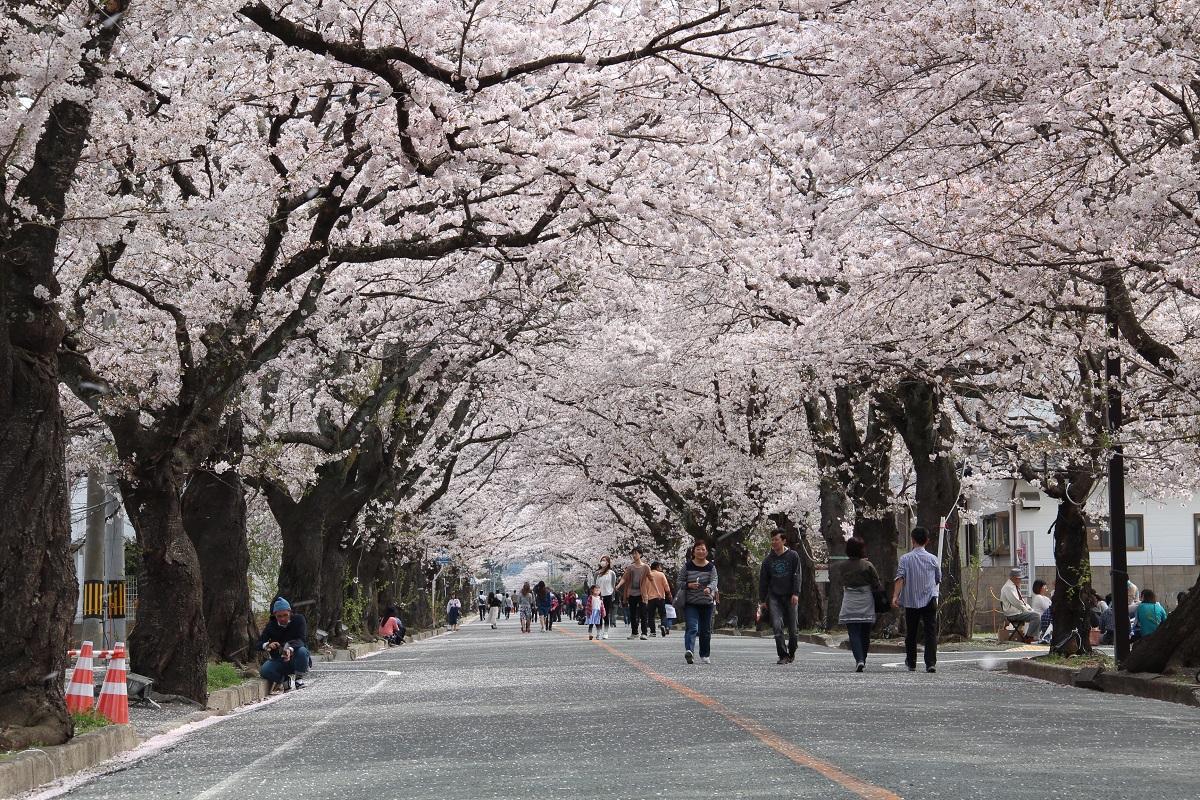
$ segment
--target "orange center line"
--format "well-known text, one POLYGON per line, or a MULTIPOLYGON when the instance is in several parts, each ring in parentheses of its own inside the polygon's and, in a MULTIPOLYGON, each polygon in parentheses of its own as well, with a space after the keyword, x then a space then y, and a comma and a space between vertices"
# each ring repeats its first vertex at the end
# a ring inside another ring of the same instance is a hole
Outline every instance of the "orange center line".
MULTIPOLYGON (((658 672, 636 658, 600 640, 591 642, 623 660, 653 680, 717 714, 753 736, 765 745, 799 766, 815 771, 850 792, 866 800, 903 800, 900 796, 882 787, 869 783, 850 774, 835 765, 816 756, 788 741, 756 721, 737 713, 714 698, 685 685, 658 672)), ((583 638, 579 635, 557 629, 561 633, 572 638, 583 638)))

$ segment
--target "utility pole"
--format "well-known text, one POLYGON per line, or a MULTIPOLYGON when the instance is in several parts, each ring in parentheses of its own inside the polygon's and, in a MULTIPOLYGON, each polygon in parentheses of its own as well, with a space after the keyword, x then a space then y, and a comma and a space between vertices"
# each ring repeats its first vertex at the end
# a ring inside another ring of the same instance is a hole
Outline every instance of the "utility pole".
POLYGON ((1112 451, 1109 462, 1108 479, 1112 595, 1115 629, 1114 635, 1115 655, 1118 665, 1123 665, 1130 652, 1130 625, 1128 613, 1127 587, 1128 581, 1123 450, 1120 440, 1123 420, 1119 342, 1119 324, 1112 297, 1109 291, 1106 295, 1108 346, 1105 365, 1107 384, 1107 431, 1112 451))
POLYGON ((108 592, 108 614, 110 639, 109 644, 117 642, 127 642, 127 626, 124 519, 118 498, 109 490, 105 494, 106 518, 106 563, 105 574, 108 592))
POLYGON ((92 642, 98 650, 105 647, 104 638, 105 519, 107 507, 107 499, 101 474, 97 468, 93 467, 88 470, 86 494, 86 534, 83 561, 83 607, 82 640, 92 642))

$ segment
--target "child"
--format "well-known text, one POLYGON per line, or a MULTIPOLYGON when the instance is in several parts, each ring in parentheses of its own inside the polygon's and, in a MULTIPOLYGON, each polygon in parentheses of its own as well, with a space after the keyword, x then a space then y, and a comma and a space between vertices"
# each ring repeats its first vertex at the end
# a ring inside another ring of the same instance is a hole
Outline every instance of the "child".
POLYGON ((606 613, 598 585, 594 585, 587 600, 586 613, 586 621, 588 626, 589 640, 592 640, 602 632, 602 624, 606 613), (593 626, 596 632, 593 636, 593 626))
POLYGON ((1168 616, 1162 605, 1157 602, 1155 593, 1151 589, 1146 589, 1141 592, 1142 602, 1138 605, 1136 616, 1139 638, 1151 635, 1168 616))
POLYGON ((667 603, 664 607, 664 618, 662 626, 663 629, 662 634, 664 637, 670 634, 673 624, 677 617, 677 612, 673 603, 667 603))

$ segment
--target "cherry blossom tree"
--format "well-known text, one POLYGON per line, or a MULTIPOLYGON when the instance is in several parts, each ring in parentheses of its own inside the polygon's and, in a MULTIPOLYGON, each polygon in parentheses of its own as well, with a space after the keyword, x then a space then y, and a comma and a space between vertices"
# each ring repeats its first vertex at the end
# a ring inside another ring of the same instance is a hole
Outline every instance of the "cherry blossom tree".
POLYGON ((67 202, 103 91, 99 79, 121 27, 125 3, 34 2, 7 6, 0 14, 0 217, 0 419, 0 541, 10 565, 0 580, 0 632, 11 645, 0 679, 0 749, 19 749, 36 743, 57 744, 69 737, 72 729, 59 681, 46 679, 62 670, 73 612, 74 572, 68 549, 70 536, 64 456, 64 422, 58 396, 58 366, 54 356, 65 331, 57 301, 62 289, 55 273, 60 227, 68 217, 67 202))

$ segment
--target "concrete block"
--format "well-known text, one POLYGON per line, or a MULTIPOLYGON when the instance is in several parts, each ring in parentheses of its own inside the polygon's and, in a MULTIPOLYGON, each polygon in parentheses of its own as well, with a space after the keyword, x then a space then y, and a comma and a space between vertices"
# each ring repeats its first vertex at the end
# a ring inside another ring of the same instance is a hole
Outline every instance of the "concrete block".
POLYGON ((227 714, 239 707, 246 704, 259 701, 265 697, 265 681, 255 678, 239 685, 218 690, 210 693, 207 705, 208 709, 222 715, 227 714))
POLYGON ((91 767, 137 746, 140 740, 130 725, 111 725, 99 730, 76 737, 62 745, 22 751, 0 763, 0 797, 10 797, 29 792, 42 785, 91 767))
POLYGON ((1183 683, 1151 673, 1106 672, 1099 676, 1099 682, 1105 692, 1118 693, 1192 706, 1200 706, 1200 689, 1194 684, 1183 683))
POLYGON ((1020 659, 1007 662, 1007 671, 1011 674, 1034 678, 1066 686, 1073 686, 1077 670, 1066 666, 1046 664, 1034 660, 1020 659))
POLYGON ((1104 671, 1102 667, 1084 667, 1077 672, 1073 680, 1073 685, 1078 688, 1082 688, 1099 691, 1104 690, 1098 679, 1104 671))

